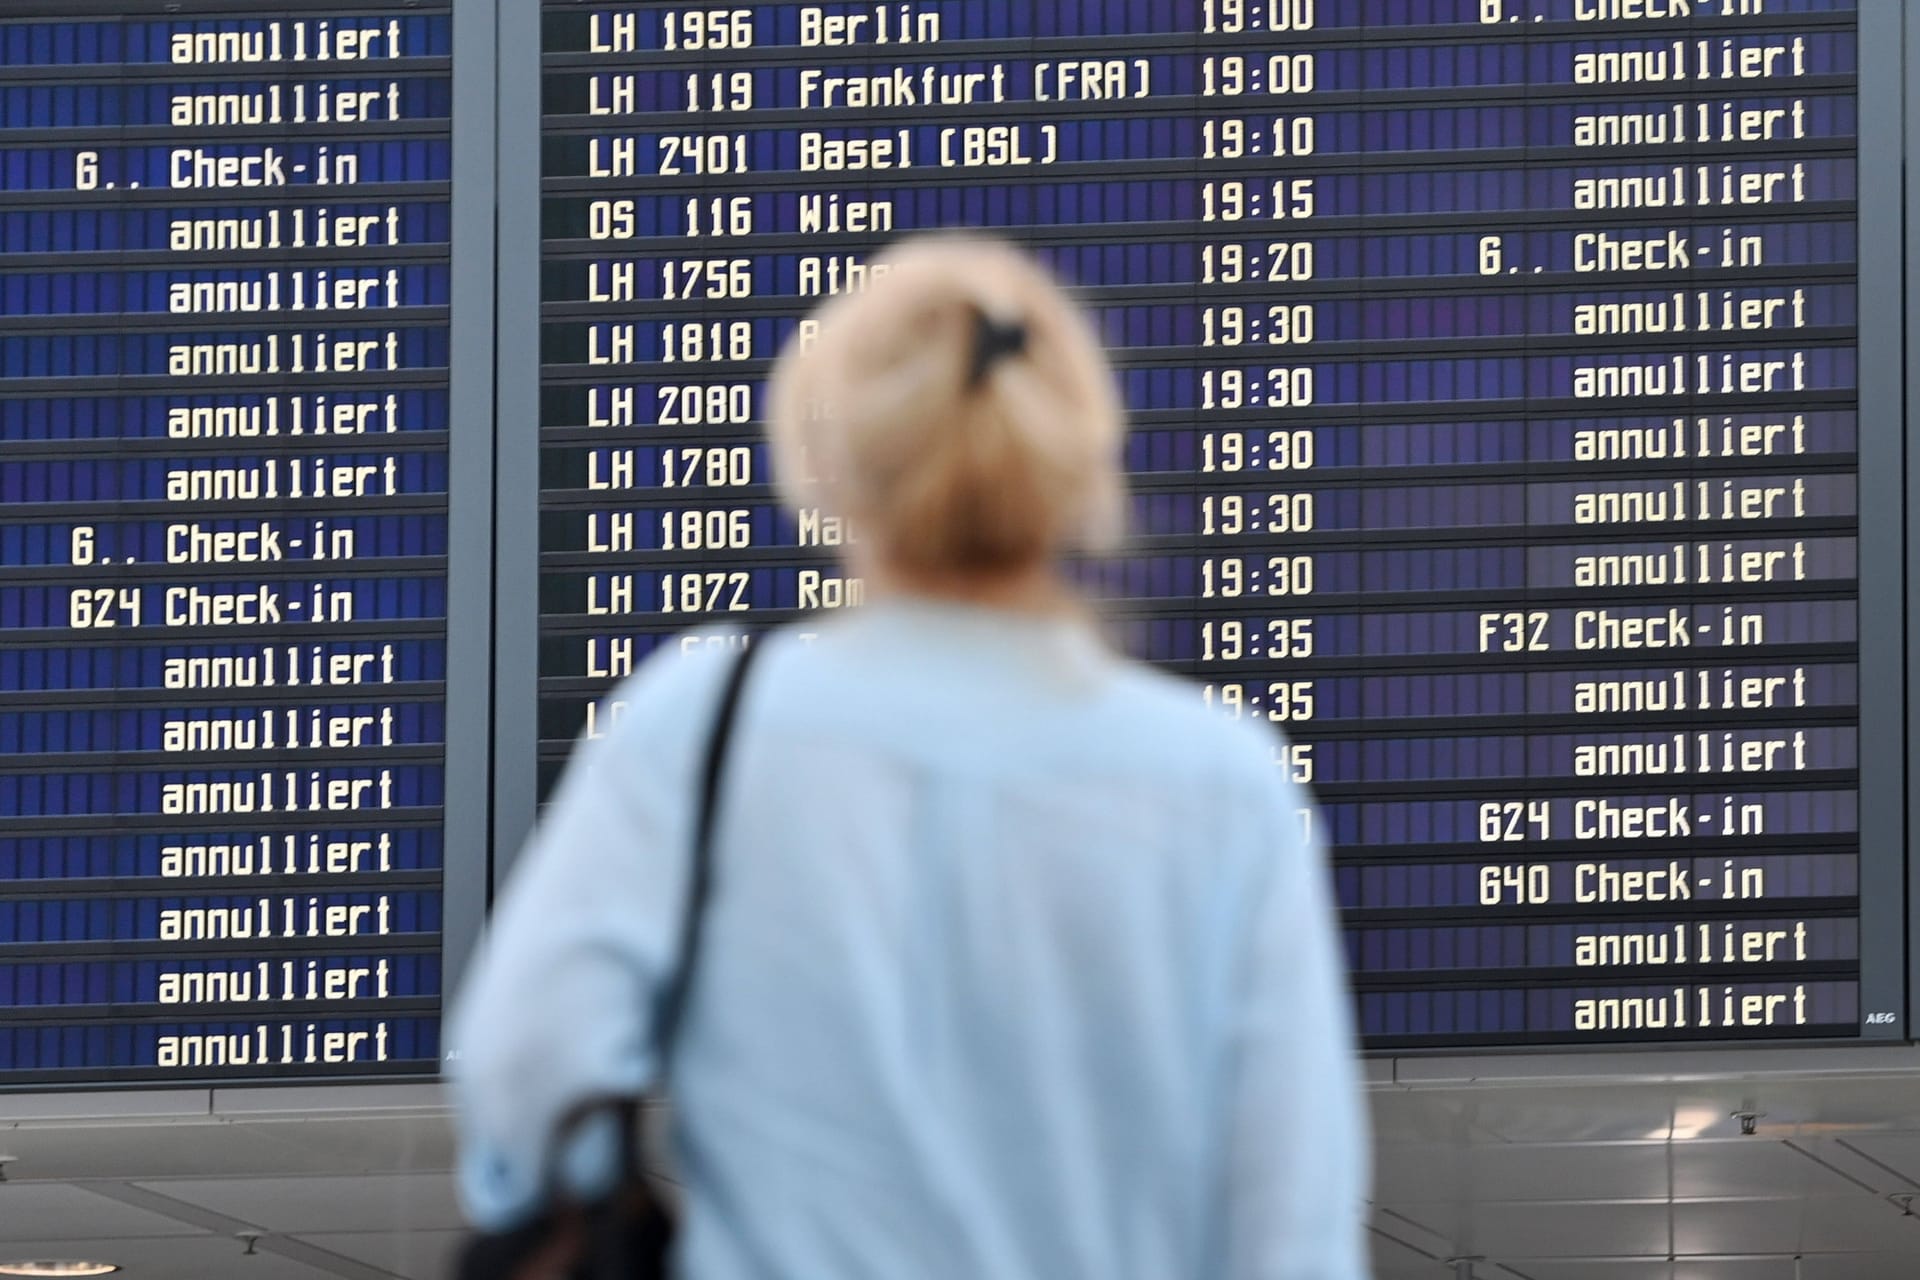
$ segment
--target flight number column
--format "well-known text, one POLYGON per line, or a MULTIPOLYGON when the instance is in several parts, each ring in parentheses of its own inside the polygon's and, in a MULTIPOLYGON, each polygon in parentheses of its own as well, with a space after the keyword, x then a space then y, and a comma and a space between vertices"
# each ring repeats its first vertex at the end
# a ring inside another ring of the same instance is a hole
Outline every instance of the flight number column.
POLYGON ((756 301, 763 289, 747 247, 764 220, 751 195, 717 187, 751 172, 750 157, 733 129, 769 101, 753 70, 741 65, 707 66, 709 55, 754 47, 754 17, 750 9, 549 8, 545 20, 541 452, 539 728, 543 797, 575 737, 601 735, 623 708, 600 697, 674 633, 706 617, 749 614, 755 605, 743 560, 773 546, 775 517, 766 452, 759 440, 760 379, 779 341, 756 301))
POLYGON ((986 131, 952 127, 933 145, 929 130, 856 126, 864 107, 919 106, 948 73, 925 62, 944 51, 943 20, 933 5, 844 13, 831 6, 768 5, 701 9, 549 6, 546 14, 542 451, 541 754, 547 784, 576 734, 601 734, 622 706, 596 700, 668 637, 699 622, 735 619, 764 623, 861 604, 865 584, 835 566, 849 531, 827 512, 780 510, 761 433, 765 377, 773 358, 823 298, 866 287, 871 253, 906 225, 889 194, 844 191, 881 173, 917 181, 940 144, 957 164, 987 144, 986 131), (835 64, 883 53, 904 59, 883 77, 835 64))

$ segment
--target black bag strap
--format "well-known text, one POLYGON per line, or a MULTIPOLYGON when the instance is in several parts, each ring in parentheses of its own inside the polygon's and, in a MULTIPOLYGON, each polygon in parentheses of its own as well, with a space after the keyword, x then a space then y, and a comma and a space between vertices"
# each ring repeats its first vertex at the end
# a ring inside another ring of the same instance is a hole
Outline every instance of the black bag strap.
MULTIPOLYGON (((712 889, 712 835, 729 744, 745 680, 761 647, 761 638, 751 636, 726 676, 704 756, 690 852, 689 889, 683 903, 677 958, 655 1002, 655 1026, 661 1065, 660 1077, 664 1081, 690 987, 712 889)), ((637 1096, 624 1095, 596 1095, 580 1100, 563 1112, 549 1141, 545 1185, 551 1189, 560 1187, 558 1159, 582 1125, 597 1115, 610 1112, 617 1126, 619 1184, 631 1184, 639 1177, 642 1164, 637 1135, 641 1101, 637 1096)))
POLYGON ((729 747, 746 678, 765 641, 765 636, 748 636, 745 648, 728 673, 710 735, 700 777, 700 789, 693 830, 688 892, 684 904, 677 960, 660 994, 656 1009, 656 1040, 662 1082, 669 1076, 673 1051, 696 970, 713 884, 713 833, 729 747))

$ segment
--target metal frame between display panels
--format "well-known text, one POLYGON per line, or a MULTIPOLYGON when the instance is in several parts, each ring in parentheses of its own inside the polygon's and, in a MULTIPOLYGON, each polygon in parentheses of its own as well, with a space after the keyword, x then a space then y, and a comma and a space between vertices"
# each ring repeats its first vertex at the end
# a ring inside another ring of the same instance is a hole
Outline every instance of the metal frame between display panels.
MULTIPOLYGON (((1901 613, 1900 653, 1904 654, 1905 694, 1883 713, 1900 721, 1884 728, 1897 750, 1886 765, 1905 796, 1897 847, 1904 851, 1903 922, 1907 981, 1904 1035, 1913 1039, 1920 1024, 1920 949, 1912 941, 1920 925, 1920 849, 1915 849, 1913 799, 1920 791, 1920 753, 1912 752, 1909 739, 1920 719, 1912 700, 1920 688, 1920 595, 1915 589, 1912 572, 1920 561, 1920 521, 1915 520, 1911 498, 1920 488, 1920 448, 1912 447, 1913 407, 1920 398, 1920 324, 1907 323, 1920 295, 1914 276, 1920 268, 1920 170, 1910 152, 1920 137, 1920 96, 1908 84, 1920 62, 1920 16, 1903 0, 1864 0, 1877 16, 1884 6, 1897 12, 1881 20, 1889 47, 1897 40, 1900 55, 1892 72, 1897 88, 1875 103, 1889 117, 1885 122, 1862 117, 1862 128, 1880 131, 1897 126, 1904 188, 1886 195, 1888 202, 1904 196, 1901 225, 1884 228, 1890 238, 1897 234, 1905 249, 1903 268, 1895 280, 1873 282, 1876 292, 1897 291, 1895 310, 1905 329, 1876 352, 1885 362, 1885 392, 1899 408, 1895 445, 1886 451, 1887 476, 1876 480, 1876 490, 1900 486, 1901 522, 1883 531, 1900 553, 1899 562, 1887 566, 1890 599, 1885 611, 1901 613)), ((1872 175, 1862 172, 1863 189, 1870 175, 1877 186, 1896 187, 1902 180, 1892 172, 1872 175)), ((1877 64, 1894 57, 1891 49, 1876 54, 1877 64)), ((1864 308, 1869 282, 1863 278, 1861 292, 1864 308)), ((1866 493, 1865 463, 1863 458, 1863 510, 1866 493)))
POLYGON ((1903 192, 1897 167, 1867 162, 1874 155, 1903 155, 1902 26, 1908 21, 1903 0, 1861 0, 1859 20, 1858 199, 1860 252, 1858 394, 1859 562, 1861 993, 1862 1040, 1904 1041, 1912 1024, 1907 1005, 1906 910, 1905 701, 1906 697, 1904 587, 1906 537, 1902 475, 1905 462, 1905 408, 1902 376, 1905 272, 1871 270, 1865 265, 1868 246, 1902 244, 1903 192), (1894 1015, 1891 1023, 1865 1023, 1875 1013, 1894 1015))
MULTIPOLYGON (((497 535, 493 510, 498 422, 493 377, 496 299, 494 191, 499 183, 495 95, 498 54, 495 0, 457 0, 453 25, 452 306, 450 314, 448 606, 444 818, 442 1014, 479 936, 490 899, 491 811, 487 791, 491 783, 493 624, 497 611, 492 575, 497 535)), ((441 1054, 446 1055, 443 1018, 441 1054)))
POLYGON ((538 0, 517 0, 494 9, 498 34, 496 146, 500 164, 496 203, 496 402, 495 589, 493 701, 492 887, 497 893, 534 821, 537 809, 538 576, 540 443, 541 121, 542 10, 538 0))

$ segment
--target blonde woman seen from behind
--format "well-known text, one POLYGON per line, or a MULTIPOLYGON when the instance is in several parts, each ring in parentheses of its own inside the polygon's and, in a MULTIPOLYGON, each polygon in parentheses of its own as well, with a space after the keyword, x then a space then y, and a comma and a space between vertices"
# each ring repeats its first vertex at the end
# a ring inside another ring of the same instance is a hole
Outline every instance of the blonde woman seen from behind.
MULTIPOLYGON (((1344 1280, 1365 1275, 1366 1140, 1350 1016, 1322 853, 1304 842, 1296 812, 1311 801, 1273 766, 1274 736, 1205 711, 1194 689, 1109 652, 1058 568, 1065 552, 1111 547, 1120 529, 1122 416, 1111 374, 1082 316, 1036 265, 1000 244, 944 238, 909 241, 878 259, 871 289, 825 306, 814 338, 784 353, 769 392, 771 434, 782 496, 813 525, 847 528, 846 571, 864 581, 868 606, 772 633, 739 708, 713 846, 714 885, 694 988, 673 1051, 674 1152, 685 1193, 680 1272, 694 1280, 945 1280, 1344 1280)), ((480 1224, 504 1228, 538 1208, 556 1120, 582 1098, 649 1088, 661 1069, 649 1015, 675 951, 704 737, 730 663, 698 637, 668 645, 619 689, 625 712, 607 736, 583 743, 507 891, 452 1024, 465 1202, 480 1224)), ((570 1181, 589 1189, 612 1178, 609 1144, 585 1142, 566 1153, 570 1181)))

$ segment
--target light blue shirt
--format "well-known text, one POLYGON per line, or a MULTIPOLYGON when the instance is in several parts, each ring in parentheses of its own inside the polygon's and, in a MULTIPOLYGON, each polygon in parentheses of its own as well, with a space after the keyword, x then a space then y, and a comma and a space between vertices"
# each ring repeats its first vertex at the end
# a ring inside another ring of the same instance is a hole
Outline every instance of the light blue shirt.
MULTIPOLYGON (((687 1193, 681 1264, 694 1280, 1130 1280, 1338 1280, 1367 1274, 1362 1239, 1367 1157, 1355 1047, 1322 856, 1302 833, 1306 796, 1274 761, 1279 739, 1205 710, 1196 688, 1109 654, 1086 623, 926 602, 887 601, 832 620, 808 636, 777 632, 746 686, 717 827, 715 886, 698 979, 672 1065, 675 1156, 687 1193)), ((647 1019, 676 943, 702 755, 728 661, 657 656, 611 695, 623 707, 607 736, 584 743, 512 880, 451 1025, 466 1205, 481 1225, 507 1225, 535 1206, 555 1119, 581 1097, 650 1086, 660 1066, 647 1019)), ((581 1149, 579 1179, 608 1179, 610 1151, 581 1149)))

